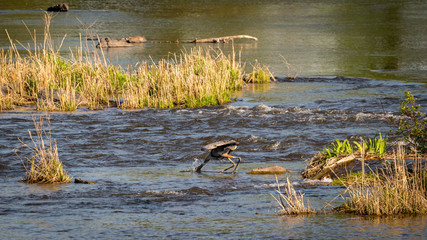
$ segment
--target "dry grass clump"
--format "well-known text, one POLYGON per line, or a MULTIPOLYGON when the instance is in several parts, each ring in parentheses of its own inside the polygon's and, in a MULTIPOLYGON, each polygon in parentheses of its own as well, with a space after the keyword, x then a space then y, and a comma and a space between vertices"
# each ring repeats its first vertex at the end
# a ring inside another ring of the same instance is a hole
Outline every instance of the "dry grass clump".
MULTIPOLYGON (((37 44, 36 33, 32 34, 34 46, 23 47, 28 50, 23 57, 12 40, 10 50, 0 50, 0 87, 10 90, 8 95, 0 95, 0 110, 10 109, 15 105, 35 104, 40 111, 74 111, 80 106, 86 106, 92 109, 99 109, 105 106, 109 106, 109 99, 120 99, 119 107, 129 109, 149 107, 158 108, 189 107, 213 106, 230 101, 232 93, 242 87, 244 74, 240 62, 235 60, 235 53, 226 56, 219 50, 196 48, 178 55, 172 55, 168 58, 152 64, 144 62, 125 70, 118 66, 108 64, 101 51, 85 48, 81 44, 68 60, 61 57, 58 52, 60 47, 55 47, 50 35, 49 27, 52 18, 51 14, 45 14, 45 26, 43 44, 37 44)), ((259 78, 266 78, 268 70, 265 66, 261 69, 267 73, 262 72, 251 74, 259 78)))
POLYGON ((400 147, 395 154, 394 163, 389 163, 384 173, 377 173, 376 182, 370 185, 352 186, 347 186, 350 196, 348 202, 343 206, 343 210, 360 214, 373 215, 415 214, 427 214, 427 175, 425 163, 422 163, 418 158, 413 159, 413 163, 412 170, 409 172, 405 157, 404 149, 400 147))
POLYGON ((287 183, 284 187, 284 192, 281 191, 279 183, 276 176, 276 181, 278 188, 276 191, 279 195, 276 197, 272 195, 279 205, 279 213, 284 215, 303 214, 315 213, 315 210, 310 208, 309 202, 307 200, 307 205, 305 205, 303 195, 301 192, 296 192, 292 184, 287 177, 287 183))
POLYGON ((48 117, 46 117, 48 131, 44 130, 44 118, 40 117, 38 123, 34 117, 33 119, 37 137, 34 139, 30 131, 28 131, 31 140, 31 144, 26 144, 21 140, 22 145, 30 149, 32 156, 29 158, 22 159, 26 172, 26 178, 22 180, 27 183, 67 183, 71 181, 71 179, 63 169, 63 165, 58 156, 58 151, 56 142, 52 142, 50 130, 50 121, 48 117), (47 143, 45 143, 45 139, 47 139, 47 143))

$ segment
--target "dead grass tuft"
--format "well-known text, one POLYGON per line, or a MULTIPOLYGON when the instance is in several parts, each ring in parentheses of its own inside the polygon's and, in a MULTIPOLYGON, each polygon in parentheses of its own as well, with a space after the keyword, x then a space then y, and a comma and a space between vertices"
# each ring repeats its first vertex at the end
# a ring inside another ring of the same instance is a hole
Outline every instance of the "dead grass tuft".
POLYGON ((33 118, 36 134, 36 138, 35 140, 30 130, 29 132, 28 130, 31 141, 29 145, 20 140, 23 146, 29 149, 32 155, 31 157, 23 159, 21 158, 26 171, 26 178, 22 180, 27 183, 69 183, 71 180, 66 171, 63 170, 63 165, 58 156, 58 151, 56 142, 52 141, 50 129, 50 121, 49 117, 43 117, 41 116, 38 122, 33 116, 33 118), (44 130, 45 120, 47 125, 48 130, 44 130), (47 142, 44 142, 46 138, 47 142))
POLYGON ((279 213, 285 215, 289 215, 306 214, 315 213, 315 210, 310 208, 309 202, 307 200, 307 206, 304 202, 303 194, 300 192, 296 192, 293 186, 288 177, 287 180, 286 186, 283 187, 284 192, 281 191, 277 176, 276 177, 276 181, 278 189, 276 191, 279 195, 276 197, 272 195, 279 205, 279 213))

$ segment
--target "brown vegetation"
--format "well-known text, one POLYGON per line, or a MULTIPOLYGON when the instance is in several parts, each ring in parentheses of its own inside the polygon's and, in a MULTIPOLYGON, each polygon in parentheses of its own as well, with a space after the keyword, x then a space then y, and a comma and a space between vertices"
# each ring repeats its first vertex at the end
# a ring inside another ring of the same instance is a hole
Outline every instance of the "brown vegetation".
POLYGON ((71 180, 66 171, 63 170, 63 165, 58 156, 58 151, 56 142, 52 141, 50 130, 50 122, 49 117, 45 117, 41 116, 39 120, 33 118, 36 134, 36 139, 33 138, 32 132, 28 130, 31 141, 31 144, 26 144, 21 140, 22 145, 30 150, 32 157, 25 157, 25 160, 21 158, 26 171, 26 178, 22 180, 27 183, 69 183, 71 180), (44 128, 45 122, 46 120, 48 129, 47 132, 44 128))

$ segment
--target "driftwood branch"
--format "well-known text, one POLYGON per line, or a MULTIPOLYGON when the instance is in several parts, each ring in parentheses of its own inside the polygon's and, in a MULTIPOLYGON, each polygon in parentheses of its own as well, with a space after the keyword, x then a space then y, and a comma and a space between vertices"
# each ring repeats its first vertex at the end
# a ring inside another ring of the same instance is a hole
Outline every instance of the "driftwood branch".
POLYGON ((327 165, 316 175, 311 179, 317 180, 320 180, 326 175, 336 168, 343 165, 356 160, 356 156, 355 156, 352 154, 348 156, 334 162, 327 163, 327 165))
MULTIPOLYGON (((142 36, 137 36, 133 37, 129 37, 118 39, 113 39, 109 37, 101 38, 100 37, 99 42, 96 47, 99 48, 106 48, 127 47, 132 47, 136 43, 144 43, 148 42, 155 43, 179 43, 179 40, 173 41, 148 41, 142 36)), ((185 43, 226 43, 235 39, 250 39, 255 41, 259 40, 255 37, 247 35, 236 35, 234 36, 228 36, 215 38, 201 39, 195 39, 191 41, 182 41, 185 43)), ((96 40, 96 38, 88 38, 88 40, 96 40)))
POLYGON ((256 41, 258 41, 259 40, 255 37, 247 35, 236 35, 234 36, 228 36, 215 38, 199 39, 195 39, 190 43, 226 43, 229 41, 236 39, 250 39, 256 41))

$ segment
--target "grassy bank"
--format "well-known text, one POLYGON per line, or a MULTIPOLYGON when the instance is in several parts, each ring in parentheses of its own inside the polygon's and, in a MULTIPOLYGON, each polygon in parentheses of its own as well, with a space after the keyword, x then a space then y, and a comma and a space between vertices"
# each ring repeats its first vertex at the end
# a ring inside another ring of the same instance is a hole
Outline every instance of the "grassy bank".
POLYGON ((233 92, 241 88, 244 82, 244 76, 251 76, 248 80, 252 82, 264 81, 269 74, 268 68, 255 64, 253 68, 254 74, 247 74, 243 72, 243 66, 237 58, 235 53, 227 56, 218 50, 197 48, 171 56, 153 64, 142 62, 128 69, 123 69, 118 66, 108 64, 101 51, 92 51, 86 50, 81 46, 73 53, 71 59, 64 59, 58 53, 58 48, 54 48, 49 29, 52 16, 45 13, 45 26, 43 43, 39 45, 33 34, 34 46, 27 49, 25 56, 21 56, 12 40, 10 49, 0 51, 0 86, 2 90, 0 96, 0 111, 11 109, 16 105, 36 105, 38 110, 47 111, 73 111, 80 106, 86 106, 92 109, 99 109, 110 104, 109 99, 121 99, 118 107, 129 109, 149 107, 158 108, 213 106, 231 101, 233 92))

